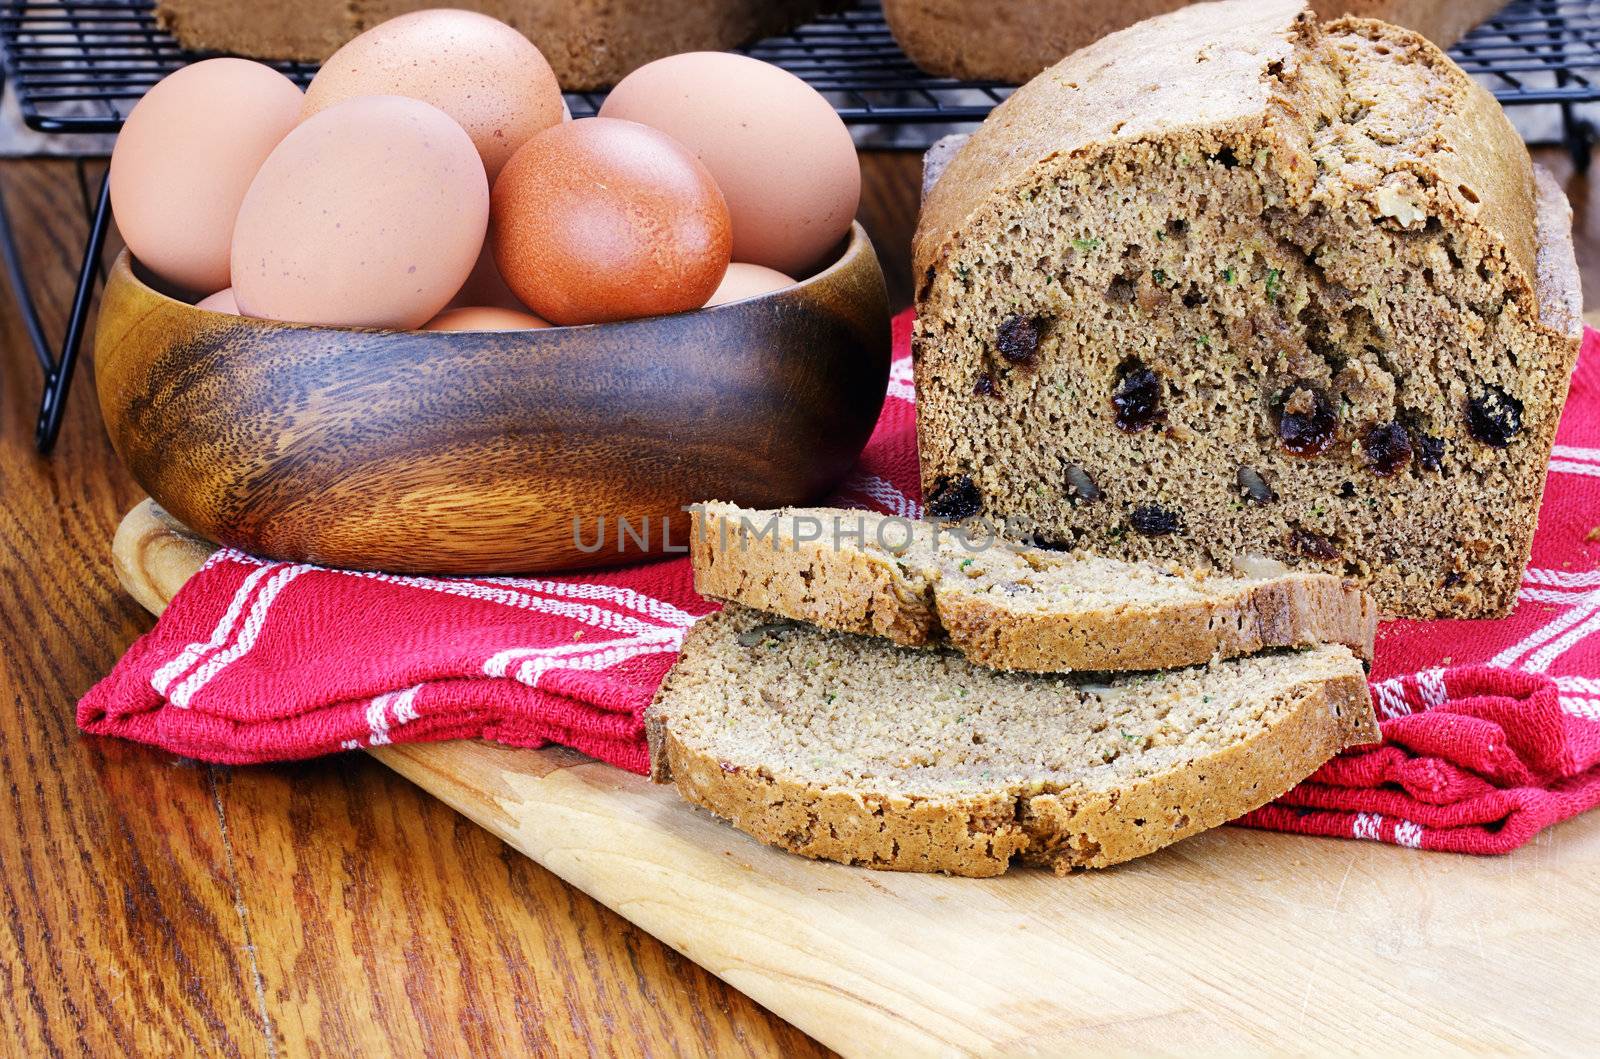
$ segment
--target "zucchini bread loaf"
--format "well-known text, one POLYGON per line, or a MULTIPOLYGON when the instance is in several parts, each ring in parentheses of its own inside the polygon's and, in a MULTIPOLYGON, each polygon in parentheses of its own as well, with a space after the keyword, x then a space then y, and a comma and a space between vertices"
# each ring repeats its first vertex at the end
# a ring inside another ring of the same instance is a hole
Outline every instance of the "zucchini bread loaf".
MULTIPOLYGON (((1023 82, 1070 53, 1114 31, 1153 16, 1177 10, 1195 0, 1126 0, 1113 4, 1100 0, 1015 0, 1000 4, 980 4, 965 0, 884 0, 884 11, 892 32, 910 58, 926 72, 963 79, 1023 82)), ((1314 9, 1322 19, 1347 15, 1385 20, 1417 31, 1445 49, 1505 4, 1505 0, 1315 0, 1314 9)))
MULTIPOLYGON (((838 4, 838 0, 667 0, 651 4, 614 3, 609 0, 464 0, 451 6, 487 13, 517 28, 539 46, 565 90, 587 91, 612 85, 636 67, 660 57, 686 51, 724 49, 787 30, 838 4)), ((396 15, 440 5, 424 0, 286 0, 280 3, 248 4, 233 0, 156 0, 157 18, 186 49, 222 51, 260 58, 321 61, 352 37, 396 15)))
POLYGON ((1342 748, 1379 738, 1361 663, 1344 646, 1319 646, 1152 674, 1112 677, 1005 674, 982 668, 949 651, 895 647, 885 641, 819 630, 733 605, 697 624, 645 716, 653 776, 757 839, 802 855, 883 869, 997 876, 1014 860, 1065 870, 1116 864, 1226 822, 1279 796, 1342 748))
POLYGON ((1299 0, 1237 0, 1187 7, 1104 38, 1039 75, 994 112, 930 189, 914 245, 918 314, 913 338, 921 467, 929 513, 937 518, 1004 517, 1029 525, 1042 546, 1226 568, 1262 557, 1361 579, 1385 611, 1417 617, 1503 615, 1513 604, 1530 547, 1549 454, 1582 330, 1568 205, 1552 178, 1536 168, 1495 101, 1419 34, 1366 20, 1319 24, 1299 0))
POLYGON ((839 631, 878 636, 909 646, 948 644, 970 660, 994 669, 1043 672, 1163 669, 1246 655, 1273 648, 1340 642, 1370 660, 1377 623, 1377 611, 1368 595, 1348 580, 1315 572, 1241 578, 1182 570, 1174 564, 1130 563, 1085 553, 1060 553, 1014 544, 997 536, 967 536, 939 525, 856 510, 816 508, 753 511, 722 503, 701 504, 689 549, 698 593, 839 631))

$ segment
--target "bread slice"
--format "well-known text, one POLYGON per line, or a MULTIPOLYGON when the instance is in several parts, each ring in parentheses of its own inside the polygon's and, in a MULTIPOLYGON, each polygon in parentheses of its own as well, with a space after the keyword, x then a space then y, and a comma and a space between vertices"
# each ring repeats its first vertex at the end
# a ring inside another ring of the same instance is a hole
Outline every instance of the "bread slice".
POLYGON ((1296 0, 1237 0, 1186 7, 1109 36, 1071 55, 1008 98, 967 142, 928 193, 916 238, 917 316, 913 335, 922 487, 933 516, 1024 519, 1058 544, 1125 559, 1157 559, 1227 569, 1234 555, 1258 555, 1362 580, 1384 612, 1417 617, 1499 617, 1513 606, 1530 547, 1549 456, 1582 332, 1569 206, 1552 177, 1533 168, 1526 149, 1492 97, 1421 36, 1373 21, 1316 22, 1296 0))
POLYGON ((897 518, 858 510, 817 508, 754 511, 716 502, 700 505, 690 548, 697 592, 838 631, 880 636, 906 646, 945 642, 973 661, 995 669, 1042 672, 1166 669, 1281 647, 1340 642, 1370 660, 1378 617, 1372 599, 1354 583, 1327 574, 1286 572, 1254 579, 1185 571, 1171 563, 1128 563, 1084 553, 1061 553, 1013 543, 976 530, 897 518))
POLYGON ((998 673, 943 650, 916 650, 785 621, 735 605, 698 623, 645 715, 653 778, 762 841, 805 856, 882 869, 987 876, 1002 874, 1013 860, 1065 870, 1117 864, 1228 821, 1280 795, 1344 747, 1379 738, 1361 665, 1346 647, 1324 645, 1155 674, 1102 678, 998 673))

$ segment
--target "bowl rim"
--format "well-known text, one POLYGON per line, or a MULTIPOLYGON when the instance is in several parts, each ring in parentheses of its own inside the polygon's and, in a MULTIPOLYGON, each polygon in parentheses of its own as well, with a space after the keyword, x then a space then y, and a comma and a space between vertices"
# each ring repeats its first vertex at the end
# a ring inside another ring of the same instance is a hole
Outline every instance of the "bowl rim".
POLYGON ((876 254, 870 238, 859 220, 853 218, 849 231, 833 254, 831 263, 821 270, 788 286, 734 301, 675 313, 588 324, 560 325, 532 329, 432 331, 421 329, 376 328, 284 321, 233 314, 207 309, 163 291, 146 278, 152 274, 134 257, 130 248, 124 248, 112 265, 112 277, 126 272, 126 278, 142 295, 171 305, 179 311, 192 311, 255 327, 339 333, 429 335, 548 334, 554 332, 564 333, 582 329, 636 325, 642 322, 685 317, 698 313, 713 313, 758 302, 773 301, 829 281, 853 267, 867 254, 876 254))

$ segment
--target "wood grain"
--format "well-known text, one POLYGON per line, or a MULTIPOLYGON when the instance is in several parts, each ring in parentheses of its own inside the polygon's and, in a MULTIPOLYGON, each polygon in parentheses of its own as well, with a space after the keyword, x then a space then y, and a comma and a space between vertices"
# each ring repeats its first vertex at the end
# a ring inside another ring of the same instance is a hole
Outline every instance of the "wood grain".
MULTIPOLYGON (((31 450, 39 374, 8 293, 0 293, 0 769, 6 801, 0 815, 0 1055, 114 1055, 522 1054, 541 1038, 550 1053, 812 1055, 826 1051, 752 1001, 367 757, 353 754, 289 767, 215 768, 117 740, 81 738, 73 722, 73 703, 151 622, 117 582, 106 543, 122 513, 142 495, 113 455, 100 423, 92 372, 79 374, 56 455, 44 460, 31 450)), ((86 227, 70 162, 0 162, 0 179, 47 329, 59 335, 86 227)))
POLYGON ((591 326, 503 332, 395 332, 284 324, 199 310, 148 287, 126 254, 113 265, 102 301, 94 366, 103 416, 114 447, 136 480, 174 516, 207 538, 272 558, 396 572, 521 573, 615 565, 685 547, 690 527, 684 506, 714 497, 762 507, 817 501, 849 472, 877 421, 888 379, 890 328, 885 282, 870 240, 858 224, 834 265, 792 287, 708 310, 591 326))
MULTIPOLYGON (((1061 879, 1034 869, 982 880, 880 873, 803 860, 757 844, 658 786, 564 750, 521 751, 474 742, 389 746, 372 755, 536 860, 842 1052, 866 1054, 1121 1052, 1244 1054, 1476 1050, 1576 1052, 1593 1043, 1592 990, 1582 973, 1600 939, 1600 813, 1560 825, 1509 857, 1497 860, 1426 853, 1386 846, 1219 828, 1121 867, 1061 879)), ((134 551, 156 562, 140 576, 168 599, 199 564, 175 548, 134 551)), ((175 532, 140 507, 129 514, 129 541, 175 532)))
MULTIPOLYGON (((92 540, 114 526, 118 508, 139 496, 124 474, 114 470, 85 385, 75 399, 55 459, 43 461, 31 452, 39 376, 16 315, 8 308, 0 317, 4 342, 0 418, 0 754, 6 790, 0 832, 0 1036, 28 1055, 142 1050, 259 1054, 265 1041, 249 949, 219 821, 214 771, 134 746, 79 738, 73 722, 72 703, 147 623, 124 592, 107 583, 114 576, 108 552, 92 540)), ((39 275, 63 277, 40 291, 46 325, 59 327, 82 238, 81 226, 28 224, 25 219, 82 217, 69 164, 7 165, 0 174, 23 254, 39 275)))

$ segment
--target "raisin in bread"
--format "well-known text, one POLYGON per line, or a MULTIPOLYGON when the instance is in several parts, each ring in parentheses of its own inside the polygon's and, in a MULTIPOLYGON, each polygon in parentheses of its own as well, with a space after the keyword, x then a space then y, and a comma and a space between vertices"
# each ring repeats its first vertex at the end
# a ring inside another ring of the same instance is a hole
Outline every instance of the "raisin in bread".
MULTIPOLYGON (((1194 0, 1126 0, 1112 5, 1100 0, 1020 0, 998 5, 975 4, 967 0, 884 0, 884 14, 897 41, 918 66, 929 73, 965 79, 1022 83, 1070 53, 1110 33, 1150 17, 1186 7, 1194 0)), ((1441 47, 1448 47, 1504 5, 1507 0, 1315 0, 1314 9, 1322 19, 1346 15, 1379 19, 1414 29, 1441 47)))
MULTIPOLYGON (((488 14, 517 28, 537 44, 567 91, 588 91, 612 85, 637 66, 667 55, 694 50, 721 50, 789 29, 838 4, 838 0, 672 0, 648 5, 614 3, 609 0, 467 0, 451 5, 488 14)), ((260 58, 321 61, 352 37, 394 16, 437 5, 425 0, 291 0, 267 4, 247 4, 232 0, 156 0, 156 17, 186 49, 228 52, 260 58)))
POLYGON ((1057 553, 1012 543, 997 536, 855 510, 818 508, 754 511, 719 502, 699 505, 690 547, 696 589, 703 595, 841 631, 880 636, 910 647, 945 642, 973 661, 990 668, 1042 672, 1163 669, 1250 654, 1269 648, 1339 642, 1370 659, 1378 616, 1370 597, 1350 581, 1316 572, 1246 579, 1184 570, 1171 563, 1129 563, 1082 553, 1057 553))
POLYGON ((1294 0, 1240 0, 1185 8, 1105 38, 1040 75, 1003 104, 950 162, 926 199, 913 253, 919 285, 914 344, 921 468, 930 515, 956 520, 981 513, 1027 520, 1047 543, 1121 557, 1227 568, 1243 555, 1360 578, 1385 611, 1418 617, 1503 615, 1513 604, 1529 550, 1552 443, 1582 331, 1567 201, 1548 174, 1537 170, 1495 101, 1432 45, 1413 33, 1365 20, 1320 25, 1294 0))
POLYGON ((646 714, 653 778, 764 842, 810 857, 884 869, 982 876, 1002 874, 1013 860, 1065 869, 1115 865, 1232 819, 1283 793, 1344 747, 1379 738, 1361 663, 1342 645, 1268 654, 1164 673, 1108 679, 996 673, 946 651, 918 650, 773 619, 753 610, 732 606, 698 623, 646 714))

